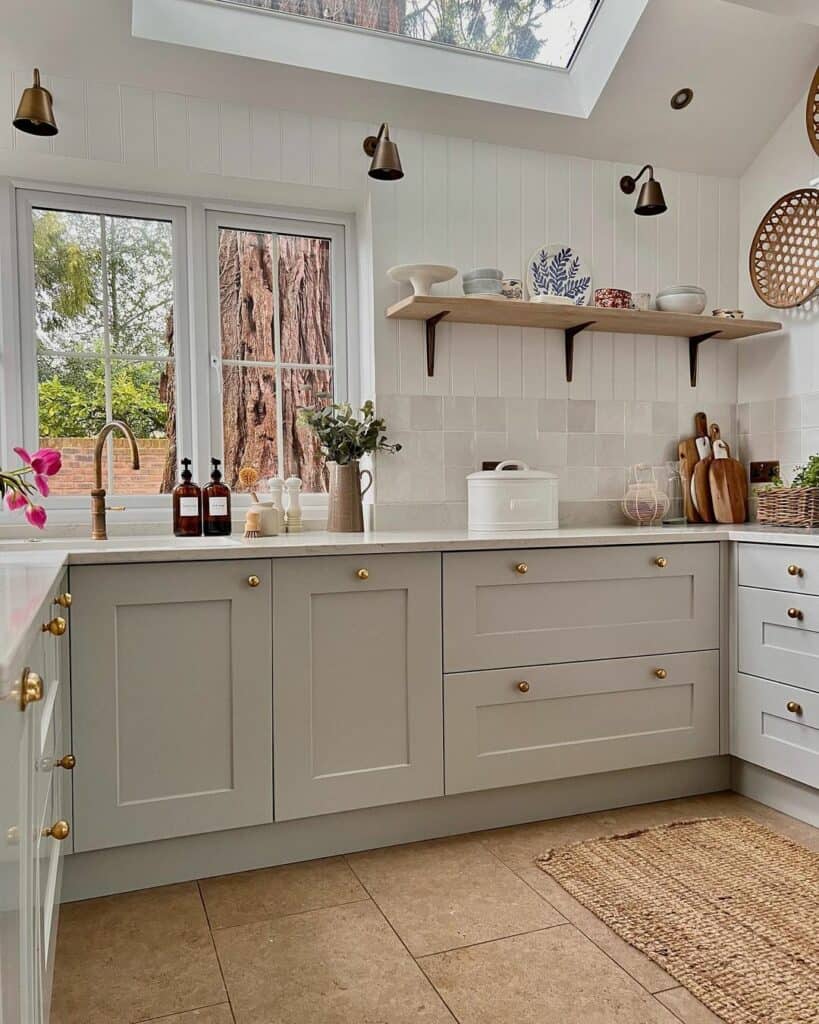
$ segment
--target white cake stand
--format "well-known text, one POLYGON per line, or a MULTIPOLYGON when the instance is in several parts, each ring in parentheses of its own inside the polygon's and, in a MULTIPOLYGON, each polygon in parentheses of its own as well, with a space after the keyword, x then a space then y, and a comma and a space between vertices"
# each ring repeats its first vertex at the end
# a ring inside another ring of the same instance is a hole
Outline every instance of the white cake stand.
POLYGON ((450 280, 457 275, 457 268, 444 265, 418 264, 398 265, 388 269, 387 274, 393 280, 400 283, 411 283, 415 295, 429 296, 432 285, 450 280))

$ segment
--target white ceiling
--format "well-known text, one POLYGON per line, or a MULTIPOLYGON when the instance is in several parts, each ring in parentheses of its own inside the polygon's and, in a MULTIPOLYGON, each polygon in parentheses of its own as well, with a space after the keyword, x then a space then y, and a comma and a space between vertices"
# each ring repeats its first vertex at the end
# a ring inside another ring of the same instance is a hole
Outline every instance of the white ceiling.
POLYGON ((545 114, 194 49, 132 38, 130 30, 131 0, 81 0, 55 4, 53 0, 4 0, 0 63, 20 69, 39 64, 51 73, 214 97, 230 101, 310 111, 377 124, 387 118, 398 126, 557 152, 724 175, 740 175, 808 88, 819 59, 819 27, 754 9, 734 0, 651 0, 589 119, 545 114), (673 112, 668 105, 672 92, 687 84, 695 90, 695 101, 683 112, 673 112))

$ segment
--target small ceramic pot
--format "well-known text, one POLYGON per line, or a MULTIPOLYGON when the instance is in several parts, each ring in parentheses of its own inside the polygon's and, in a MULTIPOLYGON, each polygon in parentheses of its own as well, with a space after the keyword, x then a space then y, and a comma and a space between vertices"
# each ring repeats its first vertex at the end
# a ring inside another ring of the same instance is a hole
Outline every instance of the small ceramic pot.
POLYGON ((339 464, 334 461, 327 461, 329 476, 329 496, 327 528, 329 532, 364 532, 362 497, 371 486, 373 478, 369 470, 360 470, 358 461, 354 460, 345 464, 339 464), (368 478, 368 482, 362 491, 360 478, 365 474, 368 478))
POLYGON ((647 311, 650 307, 651 293, 645 292, 632 293, 632 308, 636 310, 647 311))
POLYGON ((507 298, 520 300, 522 297, 522 283, 520 279, 506 278, 502 282, 502 294, 507 298))
POLYGON ((594 303, 597 307, 604 308, 608 308, 627 309, 631 307, 632 297, 631 292, 623 289, 611 288, 601 288, 594 291, 594 303))
POLYGON ((744 311, 737 309, 716 309, 711 312, 714 317, 729 319, 744 319, 744 311))

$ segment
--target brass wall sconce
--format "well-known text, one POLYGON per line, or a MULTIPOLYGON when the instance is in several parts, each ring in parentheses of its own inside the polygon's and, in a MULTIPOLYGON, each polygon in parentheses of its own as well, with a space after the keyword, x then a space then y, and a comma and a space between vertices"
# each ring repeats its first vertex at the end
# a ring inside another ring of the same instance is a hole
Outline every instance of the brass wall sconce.
POLYGON ((388 123, 381 123, 377 136, 368 136, 363 143, 364 152, 372 159, 368 173, 370 177, 379 180, 393 181, 403 178, 404 174, 396 144, 390 140, 388 123))
POLYGON ((634 209, 635 214, 643 216, 651 216, 660 214, 666 211, 667 207, 660 184, 654 177, 653 166, 645 165, 634 178, 626 174, 620 180, 620 190, 630 196, 635 190, 637 182, 647 170, 648 177, 641 187, 637 202, 634 209))
POLYGON ((53 100, 51 92, 41 85, 39 69, 35 68, 33 74, 33 85, 24 90, 15 116, 12 123, 15 128, 25 133, 43 137, 56 135, 58 130, 53 111, 53 100))

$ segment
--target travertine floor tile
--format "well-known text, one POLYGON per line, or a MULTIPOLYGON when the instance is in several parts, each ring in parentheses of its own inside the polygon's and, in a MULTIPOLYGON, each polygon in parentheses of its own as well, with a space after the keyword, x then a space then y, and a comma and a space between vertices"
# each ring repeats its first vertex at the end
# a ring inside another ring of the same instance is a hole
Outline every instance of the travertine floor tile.
POLYGON ((61 909, 57 944, 51 1024, 127 1024, 226 1001, 226 994, 196 883, 186 883, 63 905, 61 909))
POLYGON ((656 998, 675 1013, 686 1024, 723 1024, 723 1019, 715 1014, 700 1002, 689 992, 684 988, 678 987, 667 991, 656 994, 656 998))
POLYGON ((451 1015, 376 908, 369 900, 214 932, 214 936, 237 1024, 450 1024, 451 1015))
POLYGON ((577 815, 479 833, 475 836, 500 859, 511 867, 530 865, 547 850, 601 835, 601 825, 586 815, 577 815))
POLYGON ((676 980, 641 952, 630 945, 613 931, 600 919, 568 893, 558 882, 534 865, 516 869, 518 874, 548 901, 557 911, 649 991, 656 992, 677 985, 676 980))
POLYGON ((344 904, 369 898, 343 858, 337 857, 205 879, 199 883, 211 927, 215 929, 260 921, 268 918, 344 904))
POLYGON ((234 1024, 234 1019, 228 1003, 219 1005, 153 1019, 142 1024, 234 1024))
POLYGON ((479 841, 466 837, 452 840, 436 840, 353 855, 348 858, 355 872, 413 955, 418 956, 555 925, 564 920, 508 868, 498 861, 479 841))
POLYGON ((421 965, 461 1024, 588 1024, 677 1024, 677 1019, 578 931, 573 926, 565 925, 530 934, 495 941, 422 959, 421 965))

